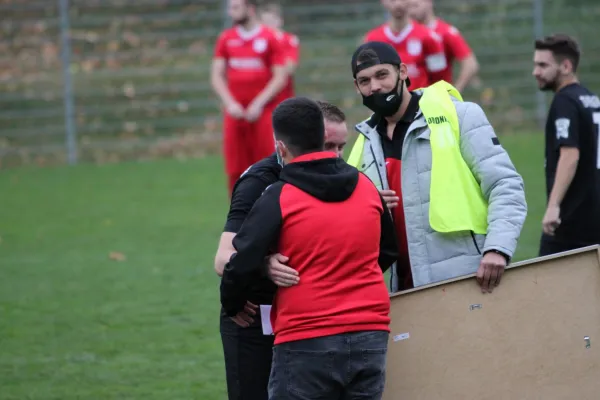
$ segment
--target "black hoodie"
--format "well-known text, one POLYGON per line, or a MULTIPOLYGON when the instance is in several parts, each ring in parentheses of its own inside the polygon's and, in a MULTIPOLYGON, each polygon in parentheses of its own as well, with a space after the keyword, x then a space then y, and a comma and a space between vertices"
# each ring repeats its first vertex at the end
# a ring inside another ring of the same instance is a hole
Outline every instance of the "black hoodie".
POLYGON ((395 230, 391 215, 373 183, 364 175, 331 152, 317 152, 298 157, 283 167, 278 182, 268 187, 255 204, 233 241, 236 252, 225 268, 221 285, 221 302, 227 314, 233 316, 243 309, 246 300, 263 304, 269 304, 274 291, 272 285, 265 283, 262 297, 256 290, 257 283, 267 280, 264 260, 268 255, 278 252, 290 258, 287 265, 299 271, 301 284, 315 271, 329 271, 328 276, 333 276, 332 267, 349 274, 356 273, 356 269, 372 267, 373 261, 383 272, 396 261, 398 254, 395 230))
POLYGON ((283 168, 280 174, 280 180, 296 187, 318 199, 327 202, 341 202, 346 200, 351 196, 355 189, 359 179, 359 173, 357 169, 349 165, 341 158, 336 157, 334 158, 325 158, 308 161, 301 161, 290 163, 283 168))

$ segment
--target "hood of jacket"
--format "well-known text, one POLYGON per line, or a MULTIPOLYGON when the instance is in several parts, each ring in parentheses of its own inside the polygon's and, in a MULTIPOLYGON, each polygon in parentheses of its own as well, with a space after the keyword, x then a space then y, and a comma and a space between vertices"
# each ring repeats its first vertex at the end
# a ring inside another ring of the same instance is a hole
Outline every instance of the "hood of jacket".
POLYGON ((337 157, 335 153, 331 152, 316 152, 297 157, 289 163, 284 166, 280 175, 280 180, 292 185, 322 201, 329 202, 339 202, 347 200, 352 194, 357 186, 359 175, 358 170, 348 164, 341 158, 337 157))

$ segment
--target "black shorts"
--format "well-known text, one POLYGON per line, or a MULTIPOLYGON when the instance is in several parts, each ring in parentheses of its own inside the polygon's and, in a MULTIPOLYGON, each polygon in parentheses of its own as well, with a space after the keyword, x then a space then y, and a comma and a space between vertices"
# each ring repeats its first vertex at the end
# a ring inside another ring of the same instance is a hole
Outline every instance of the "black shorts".
POLYGON ((587 242, 575 241, 569 241, 562 238, 559 238, 542 234, 540 245, 539 255, 540 257, 577 249, 600 243, 587 242))
POLYGON ((254 323, 246 328, 241 327, 234 322, 221 311, 220 326, 220 331, 223 345, 228 396, 228 400, 268 400, 268 385, 272 362, 274 335, 263 335, 262 330, 260 313, 258 309, 257 314, 254 318, 254 323))

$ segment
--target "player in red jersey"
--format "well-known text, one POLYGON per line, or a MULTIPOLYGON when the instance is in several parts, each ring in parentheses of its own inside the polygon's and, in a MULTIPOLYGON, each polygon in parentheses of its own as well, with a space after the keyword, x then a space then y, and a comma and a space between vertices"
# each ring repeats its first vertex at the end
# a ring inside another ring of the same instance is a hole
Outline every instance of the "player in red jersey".
POLYGON ((446 68, 443 72, 443 79, 451 84, 453 80, 453 71, 452 69, 454 61, 459 61, 461 66, 460 72, 454 85, 459 91, 463 90, 477 73, 479 69, 478 62, 470 47, 457 28, 449 24, 435 15, 433 8, 433 0, 410 0, 409 5, 410 16, 414 19, 430 28, 441 37, 446 58, 446 68))
POLYGON ((376 41, 388 43, 394 47, 407 67, 410 81, 408 89, 412 90, 428 86, 444 78, 443 74, 446 67, 446 61, 440 37, 425 26, 409 19, 408 10, 408 0, 382 0, 383 7, 391 14, 389 21, 368 32, 364 38, 364 42, 376 41))
POLYGON ((211 73, 211 85, 223 104, 224 112, 223 130, 224 134, 223 145, 226 170, 230 195, 237 179, 249 166, 273 153, 275 144, 271 124, 271 114, 277 104, 276 97, 286 84, 287 78, 284 53, 274 31, 260 23, 257 16, 257 0, 229 0, 228 13, 234 24, 232 28, 226 29, 220 34, 215 47, 211 73))
POLYGON ((291 97, 295 97, 294 83, 293 76, 299 63, 300 49, 300 44, 297 36, 282 29, 284 22, 281 7, 278 3, 269 1, 270 2, 262 2, 259 11, 259 15, 262 22, 274 30, 281 43, 286 55, 286 64, 288 75, 287 84, 280 93, 277 99, 277 103, 291 97))

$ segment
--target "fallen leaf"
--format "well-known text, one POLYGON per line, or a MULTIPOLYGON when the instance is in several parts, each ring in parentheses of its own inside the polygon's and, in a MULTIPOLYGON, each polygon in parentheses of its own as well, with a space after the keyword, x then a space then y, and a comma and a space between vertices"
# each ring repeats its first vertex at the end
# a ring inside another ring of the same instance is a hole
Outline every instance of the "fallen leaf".
POLYGON ((113 40, 109 42, 107 46, 108 51, 113 52, 114 52, 118 51, 120 46, 118 41, 114 40, 113 40))
POLYGON ((41 167, 45 166, 46 162, 46 158, 42 156, 37 156, 36 158, 36 162, 39 167, 41 167))
POLYGON ((126 260, 126 256, 123 253, 119 252, 113 251, 109 253, 109 257, 111 260, 120 262, 126 260))
POLYGON ((123 128, 126 132, 131 133, 137 131, 138 127, 138 125, 136 121, 127 121, 123 123, 123 128))
POLYGON ((124 84, 122 89, 124 94, 126 97, 131 98, 135 97, 135 88, 132 82, 128 82, 124 84))

